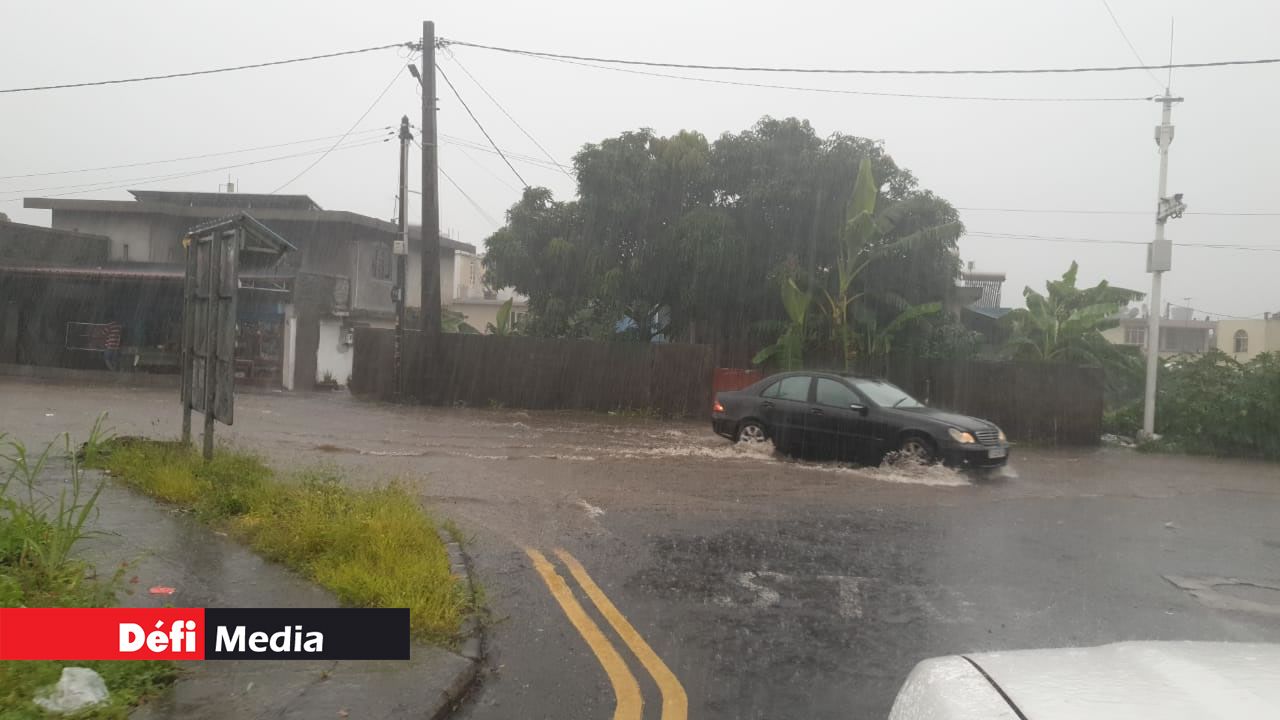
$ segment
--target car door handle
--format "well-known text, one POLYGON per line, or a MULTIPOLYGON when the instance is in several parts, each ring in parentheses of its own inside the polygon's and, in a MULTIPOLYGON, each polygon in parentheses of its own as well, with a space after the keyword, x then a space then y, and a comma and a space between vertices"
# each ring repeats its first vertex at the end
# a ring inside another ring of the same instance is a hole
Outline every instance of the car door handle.
POLYGON ((824 413, 822 409, 817 408, 813 408, 810 412, 815 415, 824 415, 824 413))
POLYGON ((774 407, 774 403, 767 401, 763 401, 760 406, 763 408, 770 408, 774 407))

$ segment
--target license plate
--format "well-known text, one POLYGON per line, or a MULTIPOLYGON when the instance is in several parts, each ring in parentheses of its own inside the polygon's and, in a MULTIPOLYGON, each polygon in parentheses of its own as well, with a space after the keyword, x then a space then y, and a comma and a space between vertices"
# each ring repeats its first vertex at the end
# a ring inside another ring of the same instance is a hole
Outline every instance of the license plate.
POLYGON ((993 459, 1006 457, 1007 453, 1006 449, 1002 448, 990 448, 987 452, 989 459, 993 459))

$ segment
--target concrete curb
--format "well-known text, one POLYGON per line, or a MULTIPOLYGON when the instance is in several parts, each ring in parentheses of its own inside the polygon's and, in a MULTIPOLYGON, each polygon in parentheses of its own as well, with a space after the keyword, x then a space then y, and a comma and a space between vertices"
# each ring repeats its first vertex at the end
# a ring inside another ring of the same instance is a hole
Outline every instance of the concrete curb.
POLYGON ((479 617, 480 610, 477 606, 476 587, 470 560, 459 541, 441 528, 437 528, 437 532, 447 552, 452 576, 462 579, 465 583, 465 592, 471 606, 471 612, 463 619, 460 629, 461 643, 457 654, 469 661, 466 669, 460 671, 442 692, 441 703, 428 714, 429 720, 439 720, 449 715, 462 701, 479 679, 479 671, 485 650, 485 639, 484 626, 479 617))

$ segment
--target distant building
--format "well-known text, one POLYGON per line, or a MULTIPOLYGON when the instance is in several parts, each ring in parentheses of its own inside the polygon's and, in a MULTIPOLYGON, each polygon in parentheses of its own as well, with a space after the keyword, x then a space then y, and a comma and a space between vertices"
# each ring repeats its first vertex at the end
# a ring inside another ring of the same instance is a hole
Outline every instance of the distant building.
MULTIPOLYGON (((0 361, 69 367, 103 367, 103 354, 73 346, 71 329, 115 322, 121 324, 121 353, 136 370, 171 371, 176 370, 184 253, 182 238, 190 227, 244 210, 298 248, 269 273, 243 274, 238 295, 237 362, 239 379, 290 388, 310 388, 327 377, 344 384, 350 372, 352 328, 359 325, 393 327, 394 242, 399 234, 393 223, 351 212, 324 210, 306 195, 133 191, 134 201, 26 198, 25 207, 52 210, 51 227, 0 225, 0 361)), ((441 305, 448 305, 454 291, 454 253, 476 251, 473 246, 440 237, 441 305)), ((407 305, 415 309, 420 301, 421 231, 410 228, 407 305)))
MULTIPOLYGON (((1170 307, 1160 322, 1159 353, 1161 357, 1174 357, 1180 355, 1193 355, 1205 353, 1216 346, 1219 323, 1205 319, 1195 320, 1193 308, 1170 307)), ((1122 314, 1117 327, 1103 331, 1102 336, 1113 344, 1139 347, 1145 355, 1148 348, 1148 316, 1144 309, 1133 308, 1122 314)))
POLYGON ((452 298, 447 304, 450 309, 463 314, 465 322, 485 334, 489 325, 497 326, 497 312, 508 300, 512 300, 511 323, 513 328, 518 327, 528 315, 528 298, 509 288, 494 291, 484 284, 483 257, 472 252, 459 251, 455 253, 455 264, 454 268, 455 288, 452 298))
POLYGON ((1217 322, 1217 348, 1241 362, 1247 362, 1263 352, 1280 352, 1280 312, 1274 313, 1267 312, 1262 319, 1223 318, 1217 322))

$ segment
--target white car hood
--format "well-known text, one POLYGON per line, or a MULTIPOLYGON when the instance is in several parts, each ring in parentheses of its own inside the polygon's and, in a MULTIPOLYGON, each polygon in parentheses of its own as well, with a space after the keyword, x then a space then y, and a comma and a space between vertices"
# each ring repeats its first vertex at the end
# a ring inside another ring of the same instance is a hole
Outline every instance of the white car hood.
POLYGON ((1029 720, 1199 720, 1214 718, 1245 720, 1280 717, 1280 645, 1261 644, 1189 642, 1125 642, 1100 647, 983 653, 926 660, 911 674, 890 717, 896 720, 924 720, 1023 717, 1029 720), (987 681, 991 691, 973 684, 978 677, 987 681), (988 706, 984 712, 974 712, 977 701, 988 706))

